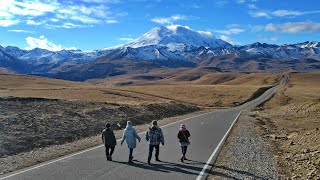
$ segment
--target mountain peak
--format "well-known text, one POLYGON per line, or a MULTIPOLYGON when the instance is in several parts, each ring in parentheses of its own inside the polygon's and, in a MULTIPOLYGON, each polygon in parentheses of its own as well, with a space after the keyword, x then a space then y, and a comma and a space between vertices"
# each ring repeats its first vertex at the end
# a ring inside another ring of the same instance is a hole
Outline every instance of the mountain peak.
POLYGON ((122 46, 125 47, 129 47, 136 48, 146 46, 154 45, 165 46, 169 44, 182 44, 195 46, 214 47, 212 48, 220 47, 224 48, 226 47, 230 47, 232 46, 228 43, 219 39, 217 39, 208 32, 201 31, 197 31, 190 28, 187 26, 174 25, 165 27, 163 26, 158 26, 152 29, 138 38, 122 46))

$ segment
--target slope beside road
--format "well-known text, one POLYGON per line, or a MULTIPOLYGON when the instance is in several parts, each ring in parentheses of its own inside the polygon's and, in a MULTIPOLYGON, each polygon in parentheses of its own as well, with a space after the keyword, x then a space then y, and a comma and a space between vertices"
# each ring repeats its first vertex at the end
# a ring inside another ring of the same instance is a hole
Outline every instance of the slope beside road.
POLYGON ((152 165, 147 164, 148 145, 144 138, 145 132, 139 134, 142 140, 134 151, 134 164, 127 164, 128 156, 128 150, 125 144, 123 146, 117 145, 113 158, 113 162, 107 161, 104 154, 104 146, 98 146, 84 151, 51 161, 47 162, 15 172, 0 176, 0 180, 7 179, 74 179, 169 179, 204 179, 212 166, 211 164, 217 155, 232 125, 243 110, 256 106, 272 96, 278 88, 285 84, 287 77, 285 77, 280 81, 279 85, 268 90, 258 98, 241 106, 232 109, 222 110, 207 113, 162 126, 165 138, 165 145, 160 147, 160 159, 164 162, 156 162, 152 161, 152 165), (185 123, 191 134, 191 144, 188 149, 187 158, 191 160, 181 163, 180 160, 180 148, 176 137, 180 123, 185 123))

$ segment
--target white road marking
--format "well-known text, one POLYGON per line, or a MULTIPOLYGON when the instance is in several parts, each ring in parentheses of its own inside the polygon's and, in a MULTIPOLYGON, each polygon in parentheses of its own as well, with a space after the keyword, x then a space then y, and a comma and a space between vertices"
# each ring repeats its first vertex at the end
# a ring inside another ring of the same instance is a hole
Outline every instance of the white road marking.
POLYGON ((222 146, 224 143, 224 142, 229 134, 232 128, 242 112, 241 110, 235 119, 224 136, 221 140, 218 145, 213 152, 206 163, 202 170, 196 179, 197 180, 201 180, 205 173, 205 172, 212 161, 214 157, 216 158, 218 154, 218 153, 222 147, 222 146))
MULTIPOLYGON (((93 150, 105 146, 103 145, 104 144, 100 145, 84 150, 77 153, 73 154, 51 161, 48 162, 31 168, 26 169, 10 175, 0 178, 0 180, 7 179, 7 178, 15 176, 32 170, 48 165, 59 161, 64 160, 77 155, 93 150)), ((194 118, 211 113, 213 112, 206 112, 208 113, 201 114, 187 118, 174 122, 161 126, 162 128, 184 121, 194 118)), ((137 133, 140 135, 146 132, 147 131, 142 131, 144 132, 137 133)), ((121 139, 117 139, 118 143, 121 139)))

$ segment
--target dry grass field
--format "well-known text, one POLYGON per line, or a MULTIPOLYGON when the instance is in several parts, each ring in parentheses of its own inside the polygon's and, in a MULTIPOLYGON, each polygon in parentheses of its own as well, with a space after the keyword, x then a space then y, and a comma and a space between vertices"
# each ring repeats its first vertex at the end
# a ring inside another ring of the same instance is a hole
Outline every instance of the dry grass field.
POLYGON ((279 80, 280 75, 268 73, 255 74, 235 73, 214 73, 210 74, 207 74, 196 80, 186 81, 179 81, 175 84, 176 80, 171 80, 178 76, 173 77, 165 83, 163 79, 160 85, 151 85, 147 84, 143 85, 119 86, 112 87, 112 89, 133 92, 137 92, 150 95, 177 100, 197 105, 198 106, 206 107, 227 108, 246 101, 258 89, 262 87, 275 85, 279 80))
POLYGON ((0 96, 3 97, 7 96, 20 97, 32 97, 39 98, 56 99, 76 101, 83 101, 102 102, 122 104, 139 104, 158 103, 167 102, 168 100, 163 99, 155 97, 152 97, 135 93, 125 92, 121 92, 115 91, 111 89, 103 87, 99 87, 86 83, 74 82, 40 77, 23 75, 0 74, 0 96))
MULTIPOLYGON (((235 102, 244 102, 260 87, 275 85, 280 75, 270 74, 254 74, 252 79, 250 74, 232 73, 208 73, 212 70, 194 71, 182 69, 169 72, 164 70, 156 72, 158 76, 168 77, 159 83, 156 76, 145 75, 131 78, 139 79, 140 84, 125 86, 116 86, 112 84, 96 83, 99 81, 79 82, 74 82, 27 75, 11 74, 4 71, 0 74, 0 156, 0 174, 38 163, 58 156, 56 153, 40 150, 44 147, 61 146, 75 142, 79 140, 97 136, 106 122, 110 122, 114 128, 125 125, 127 117, 133 117, 136 125, 148 123, 152 120, 178 116, 201 110, 198 107, 222 108, 235 106, 235 102), (38 152, 37 158, 31 161, 29 157, 31 151, 38 152), (7 166, 12 159, 16 162, 13 166, 7 166)), ((70 153, 76 150, 84 149, 97 144, 99 140, 94 143, 82 144, 70 150, 58 152, 59 156, 64 152, 70 153)))
POLYGON ((204 71, 204 75, 196 80, 191 80, 187 81, 186 78, 177 80, 177 76, 192 76, 196 73, 202 73, 202 71, 180 69, 173 71, 157 71, 157 76, 168 76, 166 80, 151 82, 145 79, 148 75, 144 76, 139 85, 121 86, 115 86, 107 83, 95 80, 84 83, 59 80, 33 76, 0 74, 0 96, 30 97, 78 101, 77 100, 83 101, 104 102, 108 103, 127 104, 132 105, 154 103, 165 103, 174 100, 188 103, 203 107, 209 107, 220 108, 231 107, 239 103, 246 101, 255 91, 261 87, 275 85, 279 79, 279 75, 268 73, 253 74, 239 73, 211 73, 204 71))
POLYGON ((269 137, 271 143, 274 147, 274 153, 282 174, 293 179, 320 179, 320 174, 319 170, 320 164, 320 84, 320 73, 292 73, 289 77, 289 81, 285 88, 279 90, 273 98, 263 105, 252 112, 252 116, 256 117, 259 121, 258 126, 260 131, 265 137, 269 137))
POLYGON ((231 107, 238 103, 243 102, 250 98, 251 94, 253 94, 260 86, 243 86, 221 85, 146 85, 144 86, 131 86, 116 88, 118 90, 133 92, 137 92, 141 93, 180 101, 192 104, 203 107, 209 107, 222 108, 231 107))

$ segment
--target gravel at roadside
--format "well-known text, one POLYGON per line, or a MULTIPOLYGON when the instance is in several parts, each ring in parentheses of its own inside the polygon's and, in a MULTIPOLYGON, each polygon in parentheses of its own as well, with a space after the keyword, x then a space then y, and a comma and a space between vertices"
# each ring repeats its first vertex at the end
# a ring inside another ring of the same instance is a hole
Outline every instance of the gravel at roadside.
POLYGON ((277 166, 272 154, 269 150, 271 148, 269 144, 261 137, 259 137, 255 130, 255 119, 249 116, 247 112, 243 112, 238 121, 231 132, 214 165, 212 169, 211 174, 208 179, 272 179, 278 179, 280 178, 277 172, 277 166))

